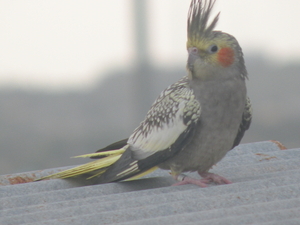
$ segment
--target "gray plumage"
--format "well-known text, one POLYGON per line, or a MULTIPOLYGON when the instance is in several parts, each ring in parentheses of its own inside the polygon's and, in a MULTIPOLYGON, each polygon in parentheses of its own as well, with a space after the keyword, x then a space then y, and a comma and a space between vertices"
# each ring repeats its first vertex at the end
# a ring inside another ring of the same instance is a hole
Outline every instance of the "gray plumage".
POLYGON ((157 167, 170 170, 173 177, 179 181, 179 185, 189 183, 205 187, 210 180, 219 183, 231 183, 227 179, 215 174, 208 173, 209 169, 218 162, 234 147, 239 144, 245 132, 250 127, 252 112, 250 100, 247 96, 246 84, 247 74, 242 51, 236 39, 229 34, 213 30, 219 18, 219 14, 208 24, 209 19, 215 0, 192 0, 189 10, 187 44, 188 57, 187 62, 187 75, 177 82, 165 89, 153 104, 146 116, 130 137, 101 149, 97 153, 87 155, 101 159, 47 177, 65 178, 85 174, 92 174, 95 183, 103 183, 120 181, 130 179, 150 171, 157 167), (200 180, 190 178, 181 174, 188 171, 196 171, 204 178, 200 180))
POLYGON ((245 82, 247 74, 242 51, 236 39, 229 34, 213 30, 219 18, 219 13, 208 26, 208 19, 215 1, 206 1, 203 5, 201 1, 193 0, 190 8, 188 22, 188 38, 187 47, 189 55, 187 63, 188 75, 162 92, 149 111, 145 119, 129 138, 127 142, 129 146, 123 156, 100 177, 100 183, 123 179, 116 178, 117 171, 125 171, 129 173, 121 173, 122 177, 126 174, 126 178, 144 171, 154 166, 158 166, 163 169, 171 170, 172 175, 176 178, 183 172, 190 171, 197 171, 201 175, 207 173, 210 168, 224 157, 234 146, 238 145, 251 122, 251 105, 247 94, 245 82), (187 119, 183 114, 177 117, 178 105, 183 102, 188 102, 193 98, 193 104, 185 108, 185 114, 192 115, 187 119), (174 124, 178 126, 187 125, 179 133, 171 128, 174 124), (172 136, 177 138, 171 141, 172 136))
POLYGON ((243 79, 237 79, 233 81, 231 80, 209 81, 207 82, 191 83, 191 87, 194 91, 196 98, 200 103, 201 107, 201 115, 197 123, 194 133, 189 137, 190 141, 176 156, 159 165, 160 168, 169 169, 179 174, 188 171, 199 171, 203 172, 207 171, 215 164, 224 157, 227 152, 233 148, 235 139, 239 134, 238 130, 242 122, 242 117, 243 113, 246 109, 246 88, 243 79))

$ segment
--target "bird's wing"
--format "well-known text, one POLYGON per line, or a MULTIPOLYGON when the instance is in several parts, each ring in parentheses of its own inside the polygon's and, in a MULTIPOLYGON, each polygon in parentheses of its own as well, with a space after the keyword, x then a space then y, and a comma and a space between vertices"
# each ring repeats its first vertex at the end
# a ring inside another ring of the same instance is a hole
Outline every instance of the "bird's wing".
POLYGON ((155 153, 166 149, 176 142, 181 135, 190 131, 191 127, 196 124, 200 116, 200 103, 195 98, 193 90, 189 88, 186 78, 174 84, 161 93, 157 100, 156 100, 147 114, 145 119, 135 130, 133 134, 129 137, 128 142, 132 150, 133 158, 138 159, 143 159, 155 153))
POLYGON ((247 97, 244 111, 242 116, 242 120, 240 124, 238 132, 233 144, 233 148, 239 144, 244 135, 245 131, 249 129, 251 123, 252 117, 252 109, 251 102, 249 97, 247 97))
POLYGON ((145 120, 138 126, 130 137, 112 144, 102 149, 95 153, 78 156, 79 157, 94 157, 101 158, 94 161, 63 171, 38 179, 39 180, 54 178, 68 178, 81 175, 95 179, 95 183, 104 183, 136 178, 154 170, 156 166, 173 156, 179 151, 188 143, 189 139, 192 135, 193 129, 199 119, 201 110, 200 103, 196 100, 192 89, 189 88, 187 77, 185 77, 162 92, 147 114, 145 120))
POLYGON ((158 165, 173 156, 184 147, 187 143, 195 125, 200 117, 200 113, 201 109, 200 104, 195 98, 193 90, 189 88, 187 78, 184 78, 171 86, 161 93, 157 100, 156 100, 147 114, 145 119, 135 130, 128 140, 128 147, 119 160, 109 167, 99 178, 97 182, 100 183, 104 183, 123 180, 144 172, 158 165))

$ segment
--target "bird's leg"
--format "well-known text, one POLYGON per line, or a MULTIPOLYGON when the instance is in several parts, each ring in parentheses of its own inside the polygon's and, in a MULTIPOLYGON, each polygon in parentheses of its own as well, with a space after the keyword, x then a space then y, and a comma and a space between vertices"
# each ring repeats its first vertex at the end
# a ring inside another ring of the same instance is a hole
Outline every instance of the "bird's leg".
POLYGON ((195 179, 190 177, 183 174, 176 175, 176 174, 171 173, 171 174, 175 180, 179 181, 179 182, 172 185, 172 186, 176 186, 188 184, 193 184, 202 187, 207 187, 207 183, 213 182, 217 184, 231 184, 232 182, 225 178, 219 175, 213 173, 205 172, 198 172, 202 179, 195 179))
POLYGON ((213 182, 217 184, 231 184, 232 182, 225 178, 219 175, 213 173, 205 172, 198 172, 199 175, 205 179, 206 179, 213 182))
POLYGON ((171 175, 173 176, 175 180, 179 181, 179 182, 172 185, 172 186, 176 186, 188 184, 193 184, 197 185, 201 187, 207 187, 207 183, 211 182, 210 181, 210 179, 205 179, 207 178, 201 179, 195 179, 190 177, 183 174, 178 174, 180 175, 171 175))

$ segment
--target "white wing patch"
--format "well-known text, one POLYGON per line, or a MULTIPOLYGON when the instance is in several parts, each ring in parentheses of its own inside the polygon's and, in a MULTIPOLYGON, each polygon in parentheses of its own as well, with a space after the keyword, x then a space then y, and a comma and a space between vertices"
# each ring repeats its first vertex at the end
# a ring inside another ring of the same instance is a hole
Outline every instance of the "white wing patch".
POLYGON ((189 87, 186 79, 182 79, 165 90, 154 103, 148 113, 145 119, 129 138, 128 143, 131 149, 134 153, 134 157, 137 159, 143 159, 159 151, 167 149, 177 140, 179 136, 189 128, 192 123, 196 123, 200 115, 200 104, 195 98, 193 92, 189 87))
POLYGON ((176 141, 180 134, 184 132, 187 127, 184 123, 182 117, 183 119, 183 108, 184 102, 180 102, 180 110, 178 110, 173 119, 167 123, 163 123, 161 127, 154 126, 147 134, 147 136, 141 134, 137 136, 134 140, 130 137, 128 143, 131 144, 132 150, 136 152, 136 156, 140 159, 139 155, 143 156, 143 157, 151 155, 157 151, 166 149, 172 145, 176 141), (134 143, 131 142, 134 141, 134 143))

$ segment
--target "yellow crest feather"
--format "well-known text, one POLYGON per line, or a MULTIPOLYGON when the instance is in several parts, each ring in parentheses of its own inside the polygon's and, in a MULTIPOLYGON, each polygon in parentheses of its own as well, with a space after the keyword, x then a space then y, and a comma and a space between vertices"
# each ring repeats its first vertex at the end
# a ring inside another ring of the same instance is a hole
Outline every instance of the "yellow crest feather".
POLYGON ((187 24, 187 38, 188 36, 187 46, 190 47, 193 45, 195 45, 202 39, 210 36, 211 33, 215 27, 218 21, 219 16, 219 12, 208 26, 208 22, 210 15, 210 14, 215 3, 215 0, 208 0, 203 2, 202 0, 192 0, 189 10, 187 24))

